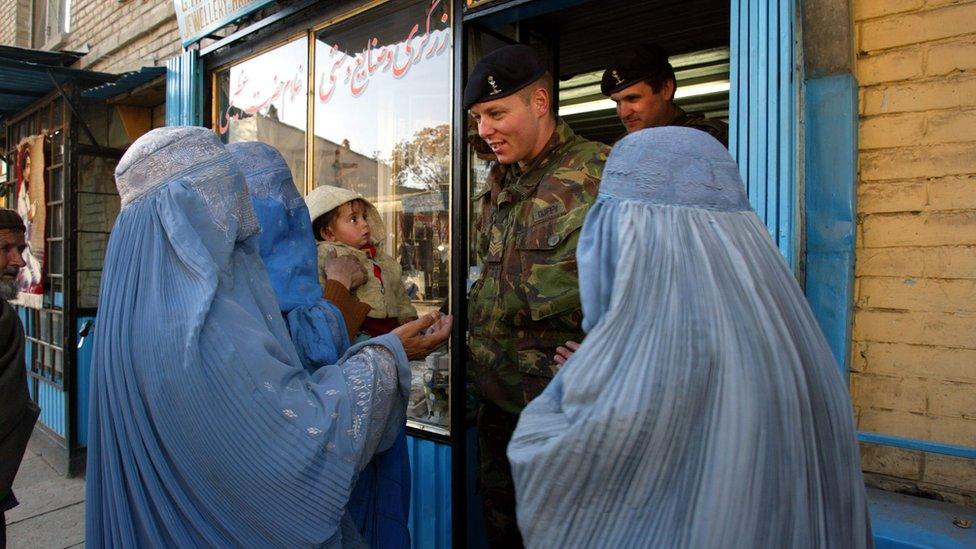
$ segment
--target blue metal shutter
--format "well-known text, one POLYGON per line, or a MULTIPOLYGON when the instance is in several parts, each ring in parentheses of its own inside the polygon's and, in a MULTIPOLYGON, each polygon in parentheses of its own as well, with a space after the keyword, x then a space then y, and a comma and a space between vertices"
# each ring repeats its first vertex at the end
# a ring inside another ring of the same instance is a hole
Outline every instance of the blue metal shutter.
POLYGON ((746 185, 750 201, 790 266, 796 271, 798 251, 797 126, 797 74, 795 49, 796 6, 792 0, 731 0, 730 151, 737 162, 746 185))
POLYGON ((191 50, 168 60, 167 65, 166 96, 166 126, 189 125, 202 125, 203 119, 203 76, 202 63, 196 50, 191 50))

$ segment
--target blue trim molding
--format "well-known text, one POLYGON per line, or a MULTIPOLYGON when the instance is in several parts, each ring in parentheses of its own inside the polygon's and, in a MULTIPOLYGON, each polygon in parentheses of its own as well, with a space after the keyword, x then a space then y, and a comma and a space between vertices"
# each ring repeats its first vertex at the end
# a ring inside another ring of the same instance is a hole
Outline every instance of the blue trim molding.
POLYGON ((868 432, 858 432, 858 440, 861 442, 926 452, 968 459, 976 459, 976 447, 969 447, 950 444, 917 439, 900 437, 878 433, 868 432))
POLYGON ((805 170, 804 187, 805 209, 805 294, 845 378, 849 370, 853 300, 854 263, 855 255, 858 98, 858 84, 851 74, 841 74, 805 81, 805 170))

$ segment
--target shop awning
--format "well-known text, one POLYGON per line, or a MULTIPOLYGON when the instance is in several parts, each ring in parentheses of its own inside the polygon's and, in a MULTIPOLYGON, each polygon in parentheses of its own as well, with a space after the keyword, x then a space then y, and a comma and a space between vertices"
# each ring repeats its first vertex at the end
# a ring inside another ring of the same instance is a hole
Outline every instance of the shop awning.
POLYGON ((87 89, 82 92, 82 96, 88 98, 107 100, 145 85, 166 74, 166 67, 143 67, 141 69, 121 74, 117 80, 113 82, 100 85, 87 89))
POLYGON ((97 99, 108 99, 144 85, 166 73, 164 67, 145 67, 137 71, 115 74, 66 67, 76 61, 82 54, 67 52, 52 52, 5 46, 0 46, 0 122, 24 110, 39 99, 55 90, 57 86, 70 82, 80 82, 90 87, 82 91, 82 96, 97 99))
POLYGON ((54 90, 56 86, 74 80, 82 80, 99 84, 115 81, 119 76, 99 72, 69 68, 65 66, 79 58, 76 54, 43 51, 5 46, 0 48, 0 121, 25 109, 42 97, 54 90))

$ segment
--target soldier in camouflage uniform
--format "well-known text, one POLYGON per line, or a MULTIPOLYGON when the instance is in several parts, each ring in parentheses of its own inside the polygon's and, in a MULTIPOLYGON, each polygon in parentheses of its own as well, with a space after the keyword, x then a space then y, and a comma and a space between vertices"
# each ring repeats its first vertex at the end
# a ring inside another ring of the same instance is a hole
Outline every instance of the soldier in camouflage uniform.
POLYGON ((647 44, 628 49, 621 53, 603 74, 600 90, 617 104, 617 112, 628 133, 649 127, 672 126, 692 127, 710 134, 728 148, 728 126, 723 121, 710 119, 699 113, 688 114, 673 101, 677 85, 673 68, 664 49, 655 44, 647 44))
POLYGON ((520 547, 521 539, 516 522, 514 489, 506 449, 522 409, 545 388, 553 375, 552 358, 559 343, 582 337, 576 254, 579 233, 589 206, 594 202, 609 147, 580 138, 563 121, 552 114, 550 100, 551 78, 534 52, 526 46, 508 46, 487 56, 475 68, 464 93, 464 103, 478 122, 478 131, 498 158, 489 173, 487 189, 475 198, 476 249, 483 272, 470 291, 468 312, 470 371, 480 405, 478 412, 479 467, 478 480, 489 543, 495 547, 520 547))

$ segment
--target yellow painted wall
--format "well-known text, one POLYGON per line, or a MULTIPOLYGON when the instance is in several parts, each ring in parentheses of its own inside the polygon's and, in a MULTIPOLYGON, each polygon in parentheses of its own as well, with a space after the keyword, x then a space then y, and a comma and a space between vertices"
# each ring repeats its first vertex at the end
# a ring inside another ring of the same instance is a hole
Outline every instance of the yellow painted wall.
MULTIPOLYGON (((860 430, 976 447, 976 0, 853 0, 857 45, 856 72, 860 87, 858 215, 851 389, 860 430)), ((976 506, 976 463, 970 460, 862 444, 863 464, 869 482, 890 489, 915 487, 942 495, 948 501, 976 506)))

